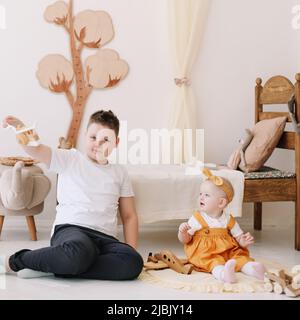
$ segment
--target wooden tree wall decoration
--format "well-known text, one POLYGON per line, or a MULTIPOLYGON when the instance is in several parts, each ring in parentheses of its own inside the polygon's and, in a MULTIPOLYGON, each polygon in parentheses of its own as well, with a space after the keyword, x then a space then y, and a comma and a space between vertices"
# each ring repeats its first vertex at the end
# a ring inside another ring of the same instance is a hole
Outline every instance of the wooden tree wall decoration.
POLYGON ((114 30, 111 17, 105 11, 99 11, 85 10, 73 17, 73 0, 70 0, 68 4, 63 1, 58 1, 47 7, 44 16, 47 21, 62 27, 67 31, 70 40, 71 62, 59 54, 51 54, 44 57, 40 62, 38 67, 37 76, 41 85, 52 92, 57 93, 61 93, 65 95, 71 107, 72 113, 72 118, 66 138, 62 137, 58 140, 60 141, 59 148, 69 149, 76 146, 79 131, 85 107, 88 99, 93 89, 103 89, 113 87, 126 77, 129 69, 128 64, 120 58, 118 53, 111 49, 102 49, 103 45, 111 41, 114 36, 114 30), (88 57, 83 65, 81 57, 82 50, 86 48, 98 49, 96 53, 88 57), (75 80, 76 93, 72 93, 72 85, 75 80))

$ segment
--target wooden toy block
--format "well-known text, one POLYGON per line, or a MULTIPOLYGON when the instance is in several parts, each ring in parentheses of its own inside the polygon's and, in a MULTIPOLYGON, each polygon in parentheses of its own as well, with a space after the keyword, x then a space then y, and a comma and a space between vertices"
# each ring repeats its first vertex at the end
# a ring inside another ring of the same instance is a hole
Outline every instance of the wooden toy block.
POLYGON ((284 289, 285 294, 290 297, 296 297, 300 296, 300 289, 295 289, 290 285, 288 286, 284 289))
POLYGON ((274 292, 278 294, 280 294, 284 293, 288 296, 291 297, 296 297, 300 296, 300 268, 295 268, 295 266, 292 270, 293 274, 293 276, 287 273, 283 270, 273 270, 265 273, 265 287, 266 291, 271 292, 275 291, 274 292))

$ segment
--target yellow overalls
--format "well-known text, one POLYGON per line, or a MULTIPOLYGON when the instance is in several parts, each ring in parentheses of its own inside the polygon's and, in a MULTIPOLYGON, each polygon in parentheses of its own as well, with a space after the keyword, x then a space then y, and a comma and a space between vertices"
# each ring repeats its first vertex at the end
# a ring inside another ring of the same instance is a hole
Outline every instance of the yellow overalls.
POLYGON ((236 264, 235 271, 240 271, 243 265, 250 261, 254 261, 254 259, 250 258, 248 249, 240 246, 230 232, 235 223, 235 219, 231 215, 227 227, 228 228, 210 228, 205 221, 199 212, 195 212, 194 216, 201 225, 201 229, 195 232, 192 239, 189 243, 184 245, 184 250, 189 261, 201 271, 206 272, 211 272, 214 267, 218 265, 223 265, 230 259, 236 259, 236 264))

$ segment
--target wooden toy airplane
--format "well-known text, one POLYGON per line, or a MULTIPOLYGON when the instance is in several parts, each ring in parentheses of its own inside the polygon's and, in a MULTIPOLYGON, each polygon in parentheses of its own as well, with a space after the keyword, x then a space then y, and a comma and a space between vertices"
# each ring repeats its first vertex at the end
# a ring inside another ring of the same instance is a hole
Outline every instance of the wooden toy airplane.
POLYGON ((147 270, 160 270, 169 268, 179 273, 186 274, 191 274, 193 270, 195 270, 194 266, 190 264, 189 263, 187 259, 180 259, 175 256, 171 251, 167 250, 163 250, 158 253, 152 255, 151 251, 148 256, 147 262, 144 263, 144 269, 147 270))
POLYGON ((36 125, 35 123, 33 126, 29 127, 27 127, 19 125, 15 128, 14 126, 10 125, 7 126, 8 129, 12 129, 15 132, 18 142, 23 145, 32 146, 39 146, 39 137, 35 131, 36 125))

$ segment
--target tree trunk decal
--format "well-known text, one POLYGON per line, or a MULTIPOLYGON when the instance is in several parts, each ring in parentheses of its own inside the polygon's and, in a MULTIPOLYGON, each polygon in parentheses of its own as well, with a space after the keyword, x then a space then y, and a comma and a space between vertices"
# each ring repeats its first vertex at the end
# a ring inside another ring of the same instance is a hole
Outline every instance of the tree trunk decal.
POLYGON ((94 89, 102 89, 114 87, 125 78, 128 73, 129 68, 127 63, 121 59, 116 51, 109 49, 102 49, 103 45, 111 41, 115 35, 111 18, 108 13, 101 11, 84 10, 73 17, 73 0, 70 0, 68 5, 65 1, 58 1, 47 7, 44 16, 47 21, 62 27, 67 31, 69 38, 71 57, 71 61, 67 60, 64 56, 57 54, 52 54, 48 55, 41 60, 38 67, 37 76, 41 86, 55 93, 64 93, 72 111, 72 117, 66 138, 64 137, 59 137, 59 148, 69 149, 76 146, 76 144, 85 107, 89 96, 94 89), (83 65, 81 57, 82 49, 87 48, 97 49, 96 54, 89 56, 83 65), (71 87, 75 80, 75 93, 73 93, 71 87))

